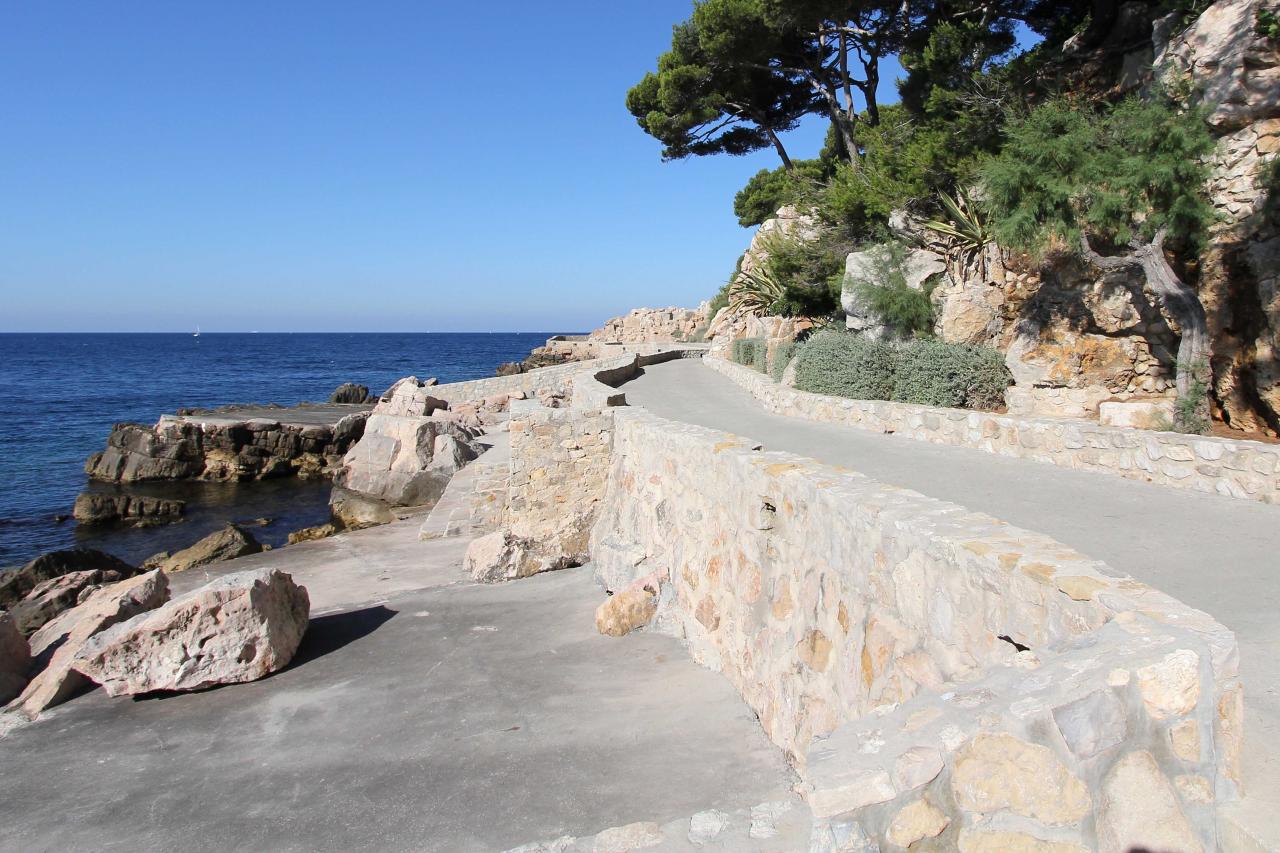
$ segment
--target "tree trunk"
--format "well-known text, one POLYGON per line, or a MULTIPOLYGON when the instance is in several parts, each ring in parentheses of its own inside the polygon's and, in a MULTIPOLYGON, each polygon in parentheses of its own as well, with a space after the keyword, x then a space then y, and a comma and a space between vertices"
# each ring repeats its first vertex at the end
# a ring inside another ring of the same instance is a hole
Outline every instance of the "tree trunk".
POLYGON ((1209 383, 1209 362, 1211 350, 1206 313, 1195 291, 1180 280, 1164 256, 1163 247, 1166 232, 1162 228, 1150 243, 1134 245, 1132 252, 1128 255, 1112 257, 1101 256, 1092 249, 1085 235, 1081 234, 1081 248, 1085 257, 1101 269, 1114 269, 1137 266, 1143 270, 1148 285, 1159 300, 1161 307, 1179 328, 1180 338, 1177 356, 1176 386, 1179 397, 1188 397, 1197 378, 1207 387, 1209 383))
POLYGON ((773 129, 768 127, 764 127, 765 130, 784 166, 787 171, 794 171, 794 165, 780 139, 773 129))
POLYGON ((1207 387, 1211 349, 1205 310, 1195 291, 1180 280, 1166 259, 1163 250, 1164 233, 1163 228, 1151 243, 1138 247, 1135 254, 1145 274, 1148 284, 1179 327, 1181 335, 1177 357, 1178 365, 1176 381, 1179 396, 1188 396, 1194 381, 1199 380, 1207 387))

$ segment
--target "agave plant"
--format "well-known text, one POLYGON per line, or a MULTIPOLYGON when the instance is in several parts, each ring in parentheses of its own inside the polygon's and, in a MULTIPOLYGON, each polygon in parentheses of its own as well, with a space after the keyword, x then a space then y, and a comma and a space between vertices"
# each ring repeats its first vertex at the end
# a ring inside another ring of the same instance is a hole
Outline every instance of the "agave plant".
POLYGON ((978 207, 964 191, 960 189, 954 198, 945 193, 939 193, 939 199, 950 221, 933 220, 925 223, 925 228, 942 235, 949 260, 958 264, 961 271, 965 270, 976 258, 980 275, 985 279, 986 271, 985 247, 993 240, 989 221, 984 218, 978 207))
POLYGON ((784 289, 765 264, 763 268, 740 272, 729 288, 728 296, 731 309, 740 314, 755 316, 766 316, 771 309, 784 295, 784 289))

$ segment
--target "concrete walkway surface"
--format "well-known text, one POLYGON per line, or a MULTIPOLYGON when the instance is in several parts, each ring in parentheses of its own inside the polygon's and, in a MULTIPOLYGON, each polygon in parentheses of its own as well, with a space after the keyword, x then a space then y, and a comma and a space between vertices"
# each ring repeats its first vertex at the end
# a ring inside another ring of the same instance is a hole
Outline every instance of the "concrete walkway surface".
POLYGON ((1275 849, 1280 849, 1280 507, 1146 484, 1104 474, 1068 470, 1044 463, 1008 458, 976 450, 936 445, 908 438, 767 413, 750 393, 697 360, 681 360, 646 367, 642 376, 621 386, 630 405, 644 406, 657 415, 738 434, 763 443, 766 450, 786 451, 847 467, 880 481, 959 504, 1029 530, 1043 533, 1212 615, 1237 634, 1246 699, 1245 805, 1251 830, 1275 849))
MULTIPOLYGON (((710 808, 732 810, 786 798, 793 780, 783 759, 726 679, 693 663, 676 639, 646 632, 615 640, 596 633, 592 614, 602 595, 586 566, 501 585, 452 584, 386 596, 384 602, 314 617, 295 663, 261 682, 151 699, 111 699, 99 690, 80 697, 0 740, 0 851, 194 851, 493 851, 563 835, 585 836, 634 821, 670 822, 710 808)), ((344 538, 374 546, 380 532, 399 538, 401 531, 384 528, 344 538)))

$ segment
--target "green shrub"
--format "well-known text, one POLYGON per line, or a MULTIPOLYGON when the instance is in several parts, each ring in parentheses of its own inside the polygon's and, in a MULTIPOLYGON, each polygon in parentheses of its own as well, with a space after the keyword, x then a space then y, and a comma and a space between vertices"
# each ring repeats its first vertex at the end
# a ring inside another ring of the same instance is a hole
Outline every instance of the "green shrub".
POLYGON ((920 339, 899 344, 885 343, 847 332, 827 330, 815 334, 795 350, 797 388, 804 391, 867 400, 889 400, 941 407, 993 410, 1003 406, 1005 390, 1012 380, 1001 353, 991 348, 951 344, 932 339, 920 339))
POLYGON ((937 282, 928 283, 920 290, 913 289, 907 283, 905 272, 906 247, 895 240, 879 245, 872 257, 872 267, 867 280, 855 282, 859 300, 869 312, 901 337, 907 337, 931 334, 934 320, 931 294, 937 282))
POLYGON ((1003 406, 1005 390, 1012 381, 1002 355, 995 349, 946 343, 938 340, 917 340, 900 347, 894 377, 894 387, 892 399, 896 401, 941 407, 991 410, 1003 406))
POLYGON ((791 360, 795 352, 796 344, 788 341, 779 344, 775 349, 770 366, 769 373, 776 382, 781 382, 783 374, 788 364, 791 360))
POLYGON ((796 387, 805 391, 860 399, 891 400, 894 384, 895 348, 888 344, 845 332, 831 330, 817 333, 796 348, 796 387))
POLYGON ((736 362, 762 372, 766 372, 767 345, 763 337, 736 339, 732 344, 731 359, 736 362))

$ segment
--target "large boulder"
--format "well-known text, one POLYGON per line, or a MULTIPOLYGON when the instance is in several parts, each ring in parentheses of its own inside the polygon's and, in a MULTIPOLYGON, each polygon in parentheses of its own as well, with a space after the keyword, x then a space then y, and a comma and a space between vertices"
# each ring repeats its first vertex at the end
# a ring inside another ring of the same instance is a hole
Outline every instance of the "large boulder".
POLYGON ((40 653, 55 648, 47 665, 28 685, 10 707, 33 719, 49 707, 65 701, 89 683, 82 673, 73 668, 73 662, 84 645, 99 632, 146 611, 156 608, 169 598, 167 577, 161 571, 153 571, 98 590, 83 603, 60 617, 59 627, 68 629, 63 637, 53 637, 49 625, 33 636, 33 647, 40 647, 40 653))
POLYGON ((27 674, 30 668, 31 658, 28 643, 12 617, 0 611, 0 704, 7 703, 20 694, 28 682, 27 674))
POLYGON ((619 592, 608 598, 596 609, 595 618, 597 630, 607 636, 620 637, 648 624, 657 611, 657 598, 651 590, 643 587, 637 587, 619 592))
POLYGON ((247 682, 261 678, 286 666, 297 650, 309 620, 309 595, 288 574, 272 568, 229 574, 148 613, 144 613, 103 632, 77 650, 74 667, 98 683, 112 696, 140 694, 161 690, 196 690, 216 685, 247 682))
POLYGON ((196 567, 261 552, 264 548, 252 535, 237 525, 228 523, 224 528, 209 535, 187 548, 175 553, 160 563, 160 568, 167 573, 181 572, 196 567))
POLYGON ((78 496, 74 505, 73 517, 79 524, 98 524, 113 523, 146 526, 179 521, 185 509, 185 501, 138 495, 85 492, 78 496))
POLYGON ((21 633, 29 636, 55 617, 83 602, 88 595, 101 586, 122 580, 121 573, 111 570, 87 570, 61 575, 40 583, 9 611, 14 621, 21 633))
POLYGON ((353 383, 343 383, 330 395, 329 402, 333 404, 363 404, 369 399, 369 388, 364 385, 353 383))
POLYGON ((335 525, 347 530, 357 530, 394 522, 396 517, 386 502, 360 493, 339 487, 334 487, 331 492, 330 501, 330 510, 335 525))
POLYGON ((434 418, 425 413, 437 411, 434 399, 420 388, 402 385, 369 416, 362 439, 346 454, 343 468, 335 479, 335 485, 377 498, 395 506, 415 506, 433 503, 440 497, 455 471, 478 454, 471 430, 454 420, 442 417, 434 418))
POLYGON ((470 543, 464 557, 464 570, 475 580, 482 583, 495 583, 527 577, 543 572, 579 565, 581 561, 574 556, 567 555, 554 542, 546 543, 536 541, 513 534, 510 530, 501 530, 476 538, 470 543))
POLYGON ((77 548, 46 553, 36 558, 19 569, 0 575, 0 609, 9 609, 24 598, 41 582, 73 572, 98 570, 118 572, 121 577, 129 577, 138 573, 138 569, 111 555, 101 551, 83 548, 77 548))

